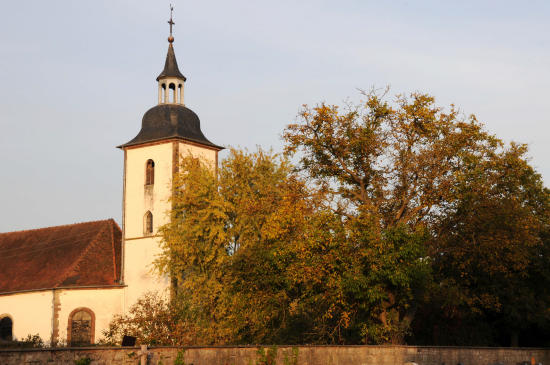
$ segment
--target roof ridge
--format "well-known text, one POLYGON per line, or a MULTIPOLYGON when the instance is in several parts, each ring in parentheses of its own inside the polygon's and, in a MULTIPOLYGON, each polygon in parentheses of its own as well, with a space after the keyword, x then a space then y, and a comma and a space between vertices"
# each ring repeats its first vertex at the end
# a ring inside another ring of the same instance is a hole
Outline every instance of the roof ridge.
MULTIPOLYGON (((116 256, 115 239, 114 228, 114 224, 110 224, 110 228, 111 244, 113 256, 113 263, 114 277, 115 282, 117 278, 116 256)), ((111 222, 114 223, 114 222, 115 221, 111 222)))
POLYGON ((113 218, 112 220, 113 225, 112 230, 112 237, 114 261, 115 277, 115 281, 116 279, 118 274, 116 273, 117 269, 116 264, 116 252, 115 231, 115 225, 121 235, 120 240, 120 255, 119 259, 121 260, 120 269, 120 275, 119 280, 121 285, 123 282, 123 278, 124 276, 122 270, 123 272, 124 264, 122 263, 123 257, 123 253, 122 255, 123 249, 122 245, 123 239, 122 234, 122 230, 113 218))
POLYGON ((110 221, 111 219, 116 226, 116 228, 117 226, 120 231, 122 231, 122 230, 115 220, 113 218, 109 218, 110 221))
POLYGON ((26 232, 35 231, 43 229, 53 228, 66 227, 84 224, 101 222, 105 222, 112 219, 114 222, 114 218, 109 218, 107 219, 92 221, 69 224, 54 226, 43 227, 39 228, 23 230, 16 231, 0 232, 0 235, 13 233, 26 232))
MULTIPOLYGON (((67 275, 76 267, 78 266, 78 265, 83 259, 87 253, 96 242, 97 242, 98 238, 104 230, 110 226, 110 223, 109 225, 111 219, 110 219, 105 221, 103 221, 107 223, 101 227, 101 228, 87 246, 81 253, 78 258, 74 260, 73 264, 67 269, 62 277, 63 278, 57 282, 53 287, 57 287, 67 279, 67 275)), ((101 221, 97 221, 95 222, 99 222, 101 221)))

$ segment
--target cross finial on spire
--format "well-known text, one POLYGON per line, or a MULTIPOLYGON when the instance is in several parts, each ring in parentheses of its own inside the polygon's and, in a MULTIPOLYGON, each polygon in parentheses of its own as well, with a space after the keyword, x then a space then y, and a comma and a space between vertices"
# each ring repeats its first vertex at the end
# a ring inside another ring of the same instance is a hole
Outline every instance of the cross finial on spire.
POLYGON ((168 39, 168 40, 171 44, 174 40, 174 37, 172 35, 172 25, 176 24, 172 21, 172 14, 173 8, 170 3, 171 14, 170 21, 167 22, 170 24, 170 35, 168 39))

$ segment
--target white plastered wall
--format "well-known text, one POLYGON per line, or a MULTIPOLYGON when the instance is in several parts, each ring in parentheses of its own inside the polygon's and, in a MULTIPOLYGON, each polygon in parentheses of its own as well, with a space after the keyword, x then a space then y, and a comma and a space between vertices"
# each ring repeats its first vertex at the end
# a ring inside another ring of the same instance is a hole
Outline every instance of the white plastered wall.
POLYGON ((151 272, 151 265, 156 256, 163 252, 159 246, 160 238, 147 238, 145 239, 126 241, 125 266, 125 285, 127 283, 125 305, 127 309, 133 305, 142 294, 150 291, 168 295, 168 291, 170 283, 168 277, 158 277, 158 274, 151 272))
MULTIPOLYGON (((95 342, 102 337, 102 330, 107 327, 113 315, 123 313, 124 293, 124 288, 111 288, 107 289, 73 289, 69 290, 61 289, 54 290, 59 305, 57 326, 58 333, 58 340, 66 339, 69 323, 69 315, 75 309, 84 307, 93 311, 95 316, 95 342)), ((34 335, 38 334, 46 343, 50 343, 52 327, 52 312, 53 294, 51 289, 46 291, 30 292, 0 296, 0 317, 9 316, 13 322, 13 336, 19 340, 26 338, 28 334, 34 335)))
POLYGON ((59 300, 60 304, 59 317, 59 339, 66 339, 69 323, 69 316, 73 310, 84 307, 92 310, 95 316, 95 341, 97 342, 102 336, 102 330, 107 327, 114 314, 122 314, 124 310, 123 306, 124 300, 124 288, 111 288, 107 289, 90 289, 68 290, 59 290, 59 300))
MULTIPOLYGON (((168 213, 171 207, 168 199, 171 193, 171 188, 173 169, 173 141, 130 149, 126 150, 126 185, 125 208, 125 281, 127 285, 125 305, 127 310, 143 294, 149 291, 155 291, 168 296, 169 294, 170 281, 168 277, 159 278, 157 274, 151 272, 153 259, 163 251, 159 246, 160 237, 149 237, 144 231, 144 218, 147 211, 153 213, 153 235, 156 235, 158 228, 169 221, 168 213), (146 163, 151 158, 155 164, 155 178, 153 186, 145 186, 145 173, 146 163)), ((216 159, 216 151, 189 144, 182 142, 178 142, 179 153, 184 156, 191 152, 195 157, 201 155, 215 163, 216 159)))
POLYGON ((216 160, 216 151, 209 149, 202 148, 197 146, 184 143, 180 141, 179 148, 180 156, 185 156, 190 153, 196 157, 202 156, 209 160, 214 164, 216 160))
POLYGON ((151 271, 151 265, 157 255, 163 252, 159 246, 160 238, 155 236, 158 228, 168 222, 166 214, 170 207, 168 199, 171 193, 172 167, 172 142, 152 145, 126 150, 126 165, 125 227, 125 261, 124 265, 125 281, 127 285, 126 308, 130 307, 143 293, 150 291, 156 291, 164 293, 169 286, 169 278, 160 278, 151 271), (145 168, 149 158, 155 162, 154 185, 145 186, 145 168), (153 236, 147 236, 144 231, 144 216, 149 210, 153 215, 153 236))
POLYGON ((0 296, 0 317, 9 316, 13 322, 13 336, 19 340, 26 337, 29 334, 34 335, 38 334, 45 341, 49 341, 51 337, 52 301, 53 298, 52 291, 37 292, 13 294, 0 296))

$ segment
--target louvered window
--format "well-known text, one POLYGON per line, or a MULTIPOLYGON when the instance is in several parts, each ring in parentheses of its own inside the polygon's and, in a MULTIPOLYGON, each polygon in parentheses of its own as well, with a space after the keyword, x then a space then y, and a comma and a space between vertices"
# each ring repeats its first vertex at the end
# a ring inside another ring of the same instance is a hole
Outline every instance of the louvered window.
POLYGON ((152 233, 153 231, 153 216, 151 212, 148 212, 146 218, 146 232, 148 233, 152 233))
POLYGON ((154 162, 153 160, 149 160, 147 161, 146 170, 146 185, 153 185, 154 183, 154 162))

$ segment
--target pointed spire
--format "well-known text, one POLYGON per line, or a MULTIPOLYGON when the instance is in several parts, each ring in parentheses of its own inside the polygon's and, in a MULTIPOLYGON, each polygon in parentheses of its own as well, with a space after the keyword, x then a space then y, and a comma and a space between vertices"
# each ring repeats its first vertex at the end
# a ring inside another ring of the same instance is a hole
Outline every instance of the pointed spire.
POLYGON ((160 75, 156 79, 158 82, 161 78, 170 77, 175 77, 182 78, 186 82, 186 77, 179 71, 172 43, 170 43, 167 55, 164 69, 160 75))
POLYGON ((174 38, 172 35, 172 27, 175 23, 172 20, 172 14, 173 8, 170 3, 171 15, 170 20, 167 22, 170 26, 170 35, 168 39, 169 47, 163 72, 158 76, 156 80, 159 81, 159 79, 167 77, 173 77, 182 78, 185 82, 186 80, 185 76, 179 71, 172 43, 174 42, 174 38))

